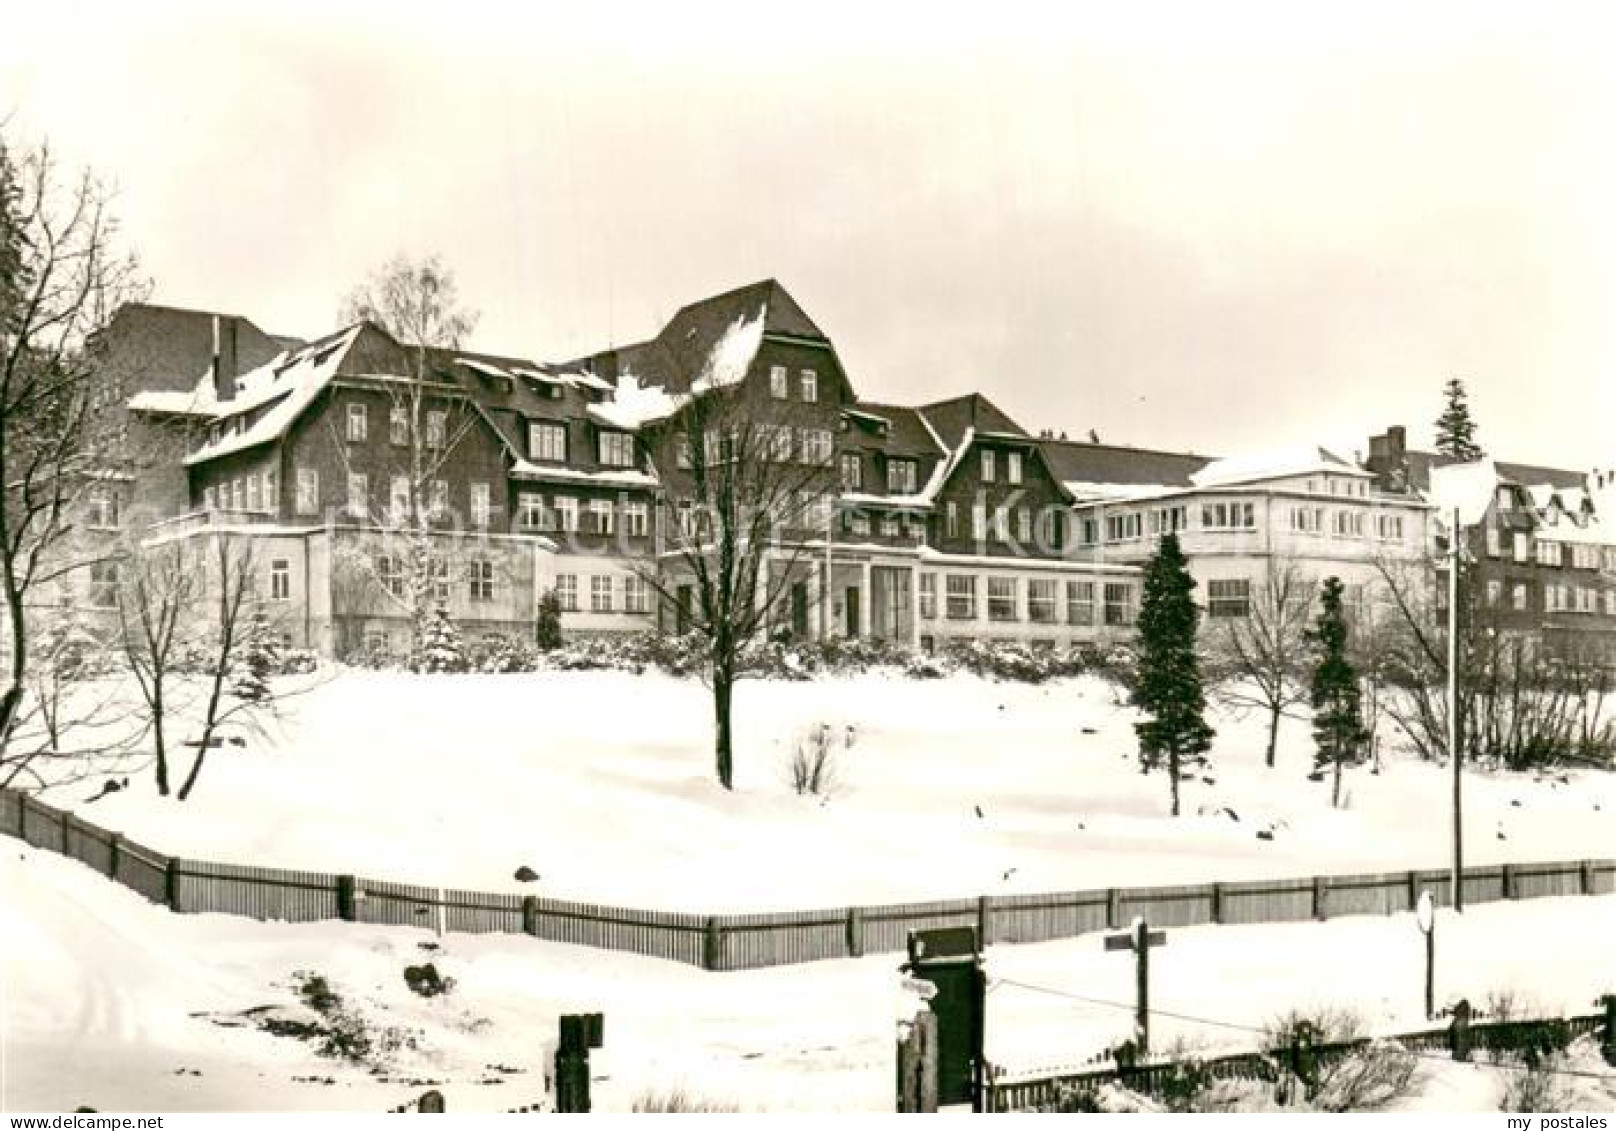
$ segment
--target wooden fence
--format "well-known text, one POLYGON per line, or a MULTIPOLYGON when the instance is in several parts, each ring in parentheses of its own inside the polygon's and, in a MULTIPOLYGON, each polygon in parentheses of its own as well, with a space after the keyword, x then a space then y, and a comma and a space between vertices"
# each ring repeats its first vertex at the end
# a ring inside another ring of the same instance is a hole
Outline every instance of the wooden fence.
MULTIPOLYGON (((711 970, 739 970, 904 950, 910 930, 974 925, 985 944, 1041 942, 1121 927, 1140 914, 1159 927, 1263 923, 1412 911, 1422 890, 1430 890, 1438 905, 1450 904, 1450 872, 1438 870, 995 896, 959 900, 773 913, 715 915, 630 909, 537 897, 433 888, 346 874, 304 872, 176 858, 91 824, 25 794, 0 788, 0 832, 74 859, 176 912, 216 912, 291 922, 338 919, 367 923, 435 927, 466 933, 509 933, 687 963, 711 970)), ((1471 867, 1463 877, 1466 904, 1512 899, 1616 893, 1616 859, 1471 867)))

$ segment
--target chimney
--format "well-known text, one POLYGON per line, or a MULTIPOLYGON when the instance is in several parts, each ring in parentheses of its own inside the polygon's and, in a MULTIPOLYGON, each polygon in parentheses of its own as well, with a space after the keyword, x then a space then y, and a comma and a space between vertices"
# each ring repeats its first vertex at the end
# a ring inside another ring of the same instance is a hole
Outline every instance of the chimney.
POLYGON ((216 399, 221 402, 233 400, 238 372, 237 343, 237 325, 234 318, 215 314, 212 318, 213 341, 212 364, 211 368, 216 399))

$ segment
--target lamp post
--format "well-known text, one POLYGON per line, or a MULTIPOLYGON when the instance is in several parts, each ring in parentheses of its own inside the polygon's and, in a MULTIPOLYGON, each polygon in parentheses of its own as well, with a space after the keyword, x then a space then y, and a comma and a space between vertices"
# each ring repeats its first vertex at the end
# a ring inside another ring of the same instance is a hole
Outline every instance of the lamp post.
POLYGON ((1428 1019, 1434 1016, 1434 941, 1435 913, 1434 902, 1429 891, 1425 890, 1421 894, 1416 907, 1416 922, 1425 937, 1425 953, 1426 957, 1424 991, 1425 1012, 1428 1019))
POLYGON ((1447 710, 1448 714, 1447 738, 1452 772, 1452 851, 1451 902, 1455 911, 1463 911, 1462 781, 1458 687, 1459 642, 1458 577, 1461 561, 1461 521, 1459 507, 1454 507, 1452 514, 1448 587, 1447 710))

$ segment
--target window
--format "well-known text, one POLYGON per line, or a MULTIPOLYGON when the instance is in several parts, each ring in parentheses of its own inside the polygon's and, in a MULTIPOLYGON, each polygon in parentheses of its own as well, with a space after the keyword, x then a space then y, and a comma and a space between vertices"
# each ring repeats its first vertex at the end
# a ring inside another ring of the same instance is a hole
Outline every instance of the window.
POLYGON ((262 505, 265 510, 279 512, 280 502, 278 488, 278 470, 272 467, 265 470, 263 474, 263 486, 262 505))
POLYGON ((690 448, 689 433, 679 432, 673 434, 672 440, 674 448, 675 464, 677 468, 688 469, 692 467, 690 448))
POLYGON ((972 531, 971 536, 974 541, 981 542, 987 538, 987 509, 985 504, 978 503, 972 505, 971 519, 972 531))
POLYGON ((428 511, 430 516, 441 518, 447 514, 449 508, 448 493, 448 482, 443 479, 433 479, 430 484, 428 511))
POLYGON ((1187 528, 1186 508, 1182 506, 1155 509, 1149 514, 1148 533, 1152 536, 1156 536, 1183 531, 1187 528))
POLYGON ((389 410, 389 442, 395 446, 404 446, 408 445, 409 421, 409 414, 407 408, 401 404, 395 404, 389 410))
POLYGON ((1004 504, 996 505, 993 512, 993 537, 999 541, 1009 541, 1009 507, 1004 504))
POLYGON ((273 559, 270 566, 270 598, 274 600, 288 600, 290 596, 290 564, 288 559, 273 559))
POLYGON ((783 400, 789 399, 788 376, 787 367, 780 365, 775 365, 770 368, 770 387, 771 395, 774 399, 783 400))
POLYGON ((1338 537, 1363 537, 1363 514, 1355 510, 1340 509, 1334 512, 1332 518, 1332 533, 1338 537))
POLYGON ((405 590, 404 563, 402 559, 388 555, 381 555, 376 560, 376 572, 378 580, 386 591, 395 598, 403 598, 405 590))
POLYGON ((296 504, 297 514, 306 516, 317 514, 319 509, 318 471, 314 468, 300 466, 296 470, 296 504))
POLYGON ((450 567, 448 561, 443 559, 434 559, 429 562, 429 577, 431 585, 431 592, 434 600, 441 604, 446 604, 450 596, 450 567))
POLYGON ((646 579, 635 574, 624 577, 624 607, 626 612, 631 613, 644 614, 650 611, 649 587, 646 579))
POLYGON ((816 465, 829 465, 832 458, 832 434, 828 429, 801 429, 800 438, 801 460, 804 464, 816 465))
POLYGON ((1067 581, 1066 586, 1068 624, 1075 626, 1092 626, 1094 622, 1094 581, 1067 581))
POLYGON ((1486 584, 1486 604, 1490 607, 1496 607, 1502 604, 1503 598, 1503 581, 1496 579, 1489 579, 1486 584))
POLYGON ((252 511, 258 510, 260 505, 260 483, 257 476, 247 475, 245 482, 246 509, 252 511))
POLYGON ((976 580, 975 576, 950 574, 946 578, 946 609, 948 620, 974 620, 976 616, 976 580))
POLYGON ((1012 451, 1006 454, 1006 479, 1011 484, 1020 484, 1022 480, 1022 453, 1012 451))
POLYGON ((588 502, 588 507, 594 532, 603 535, 611 535, 615 533, 615 511, 611 501, 604 499, 593 499, 588 502))
POLYGON ((118 584, 119 578, 118 563, 114 561, 96 561, 90 565, 90 579, 88 599, 91 606, 98 608, 115 608, 118 600, 118 584))
POLYGON ((920 573, 919 578, 919 612, 922 619, 930 620, 936 618, 936 575, 932 573, 920 573))
POLYGON ((1039 580, 1035 579, 1028 582, 1028 606, 1029 620, 1034 623, 1052 624, 1057 622, 1056 612, 1058 583, 1054 580, 1039 580))
POLYGON ((105 529, 115 529, 119 526, 120 510, 118 496, 108 491, 98 491, 90 497, 88 523, 92 528, 105 529))
POLYGON ((557 529, 564 532, 578 532, 578 499, 559 495, 554 501, 557 523, 557 529))
POLYGON ((555 462, 567 462, 567 431, 564 425, 551 422, 535 422, 529 422, 528 433, 529 454, 531 459, 555 462))
POLYGON ((631 434, 620 432, 602 432, 599 436, 599 462, 605 466, 630 468, 634 466, 634 442, 631 434))
POLYGON ((880 521, 880 532, 882 536, 894 538, 900 537, 902 532, 900 518, 894 515, 884 515, 880 521))
POLYGON ((368 505, 368 480, 366 474, 350 472, 347 477, 347 509, 351 515, 362 515, 366 512, 368 505))
POLYGON ((945 520, 946 538, 954 539, 959 536, 959 519, 957 503, 951 500, 946 503, 945 520))
POLYGON ((537 493, 522 492, 518 496, 516 519, 518 526, 529 529, 551 529, 551 524, 544 505, 543 497, 537 493))
POLYGON ((216 494, 214 486, 209 486, 204 489, 203 498, 203 504, 205 509, 211 511, 216 509, 216 494))
POLYGON ((866 536, 870 533, 870 519, 865 513, 858 511, 851 511, 845 515, 845 525, 848 532, 855 535, 866 536))
POLYGON ((1106 519, 1106 541, 1111 542, 1135 541, 1141 537, 1142 524, 1140 514, 1136 512, 1108 515, 1106 519))
POLYGON ((1539 565, 1558 567, 1563 564, 1562 544, 1558 542, 1539 539, 1536 548, 1536 560, 1539 565))
POLYGON ((1572 548, 1572 564, 1575 569, 1598 569, 1600 564, 1600 554, 1599 547, 1583 543, 1573 543, 1572 548))
POLYGON ((1291 508, 1291 528, 1294 532, 1309 534, 1322 534, 1324 508, 1303 506, 1291 508))
POLYGON ((394 475, 390 482, 390 493, 389 510, 394 522, 401 522, 408 518, 410 509, 410 490, 408 477, 404 475, 394 475))
POLYGON ((1382 514, 1376 516, 1376 529, 1377 537, 1383 541, 1401 541, 1404 533, 1403 516, 1397 515, 1382 514))
POLYGON ((1017 602, 1018 604, 1017 583, 1016 578, 996 577, 989 577, 987 586, 989 619, 993 621, 1013 621, 1018 619, 1017 602))
POLYGON ((1031 542, 1033 534, 1032 529, 1032 518, 1030 508, 1023 506, 1018 508, 1016 512, 1017 522, 1017 537, 1020 542, 1025 543, 1031 542))
POLYGON ((794 443, 791 427, 784 425, 765 425, 758 425, 758 443, 761 459, 776 463, 789 462, 793 457, 794 443))
POLYGON ((1488 525, 1485 529, 1485 538, 1486 552, 1488 556, 1496 558, 1502 556, 1501 532, 1496 526, 1488 525))
POLYGON ((841 486, 844 491, 858 491, 862 489, 862 462, 860 456, 854 452, 845 452, 839 457, 841 486))
POLYGON ((426 415, 425 439, 426 445, 430 448, 441 448, 446 443, 446 413, 442 410, 429 410, 426 415))
POLYGON ((613 611, 613 592, 612 577, 608 575, 593 575, 591 579, 591 611, 597 613, 609 613, 613 611))
POLYGON ((813 403, 818 401, 818 388, 817 375, 814 370, 804 369, 799 373, 800 394, 802 402, 813 403))
POLYGON ((474 602, 485 602, 492 601, 494 597, 494 564, 491 559, 473 558, 468 564, 468 583, 470 600, 474 602))
POLYGON ((1202 504, 1202 528, 1207 529, 1255 529, 1255 507, 1253 502, 1222 502, 1216 503, 1202 504))
POLYGON ((1516 611, 1526 611, 1528 607, 1528 591, 1527 584, 1523 582, 1515 582, 1512 586, 1512 595, 1511 606, 1516 611))
POLYGON ((1524 563, 1528 561, 1530 556, 1530 537, 1528 533, 1523 531, 1516 531, 1513 536, 1512 554, 1513 560, 1519 563, 1524 563))
POLYGON ((981 453, 981 478, 983 482, 991 482, 995 481, 996 459, 996 452, 985 448, 981 453))
POLYGON ((471 524, 475 527, 487 527, 491 519, 491 496, 490 485, 486 482, 473 481, 469 485, 470 511, 471 524))
POLYGON ((570 574, 558 574, 555 580, 555 590, 560 610, 566 612, 574 612, 578 610, 578 592, 576 575, 570 574))
POLYGON ((1123 626, 1132 624, 1134 619, 1132 586, 1126 583, 1108 583, 1104 584, 1104 619, 1107 626, 1123 626))
POLYGON ((368 427, 368 407, 361 403, 348 403, 346 411, 346 438, 348 442, 363 442, 367 439, 368 427))
POLYGON ((1097 544, 1099 537, 1099 522, 1093 518, 1082 518, 1080 522, 1080 544, 1087 546, 1092 546, 1097 544))
POLYGON ((1207 583, 1208 605, 1208 617, 1213 618, 1242 618, 1250 616, 1250 584, 1248 579, 1211 580, 1207 583))
POLYGON ((908 459, 892 459, 887 462, 887 492, 894 494, 913 494, 917 491, 918 467, 916 461, 908 459))
POLYGON ((648 504, 644 502, 627 502, 624 506, 624 515, 625 533, 631 537, 647 537, 649 532, 649 511, 648 504))

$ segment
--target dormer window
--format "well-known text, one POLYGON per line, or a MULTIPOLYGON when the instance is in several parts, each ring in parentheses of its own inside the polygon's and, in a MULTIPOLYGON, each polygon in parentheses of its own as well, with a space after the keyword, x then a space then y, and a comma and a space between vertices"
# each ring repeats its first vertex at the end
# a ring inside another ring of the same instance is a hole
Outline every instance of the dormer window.
POLYGON ((347 407, 346 426, 346 441, 351 442, 361 443, 366 440, 368 432, 368 415, 367 406, 362 403, 349 403, 347 407))
POLYGON ((981 453, 981 478, 983 482, 991 483, 995 481, 996 473, 996 452, 990 449, 983 449, 981 453))
POLYGON ((887 465, 887 491, 892 494, 914 494, 917 488, 917 462, 910 459, 890 459, 887 465))
POLYGON ((1022 453, 1013 451, 1006 454, 1006 476, 1009 484, 1020 484, 1022 480, 1022 453))
POLYGON ((529 455, 531 459, 552 462, 567 462, 567 430, 564 424, 541 421, 530 421, 528 427, 528 439, 529 455))
POLYGON ((604 466, 630 468, 634 466, 634 443, 632 435, 622 432, 602 431, 599 435, 599 463, 604 466))

